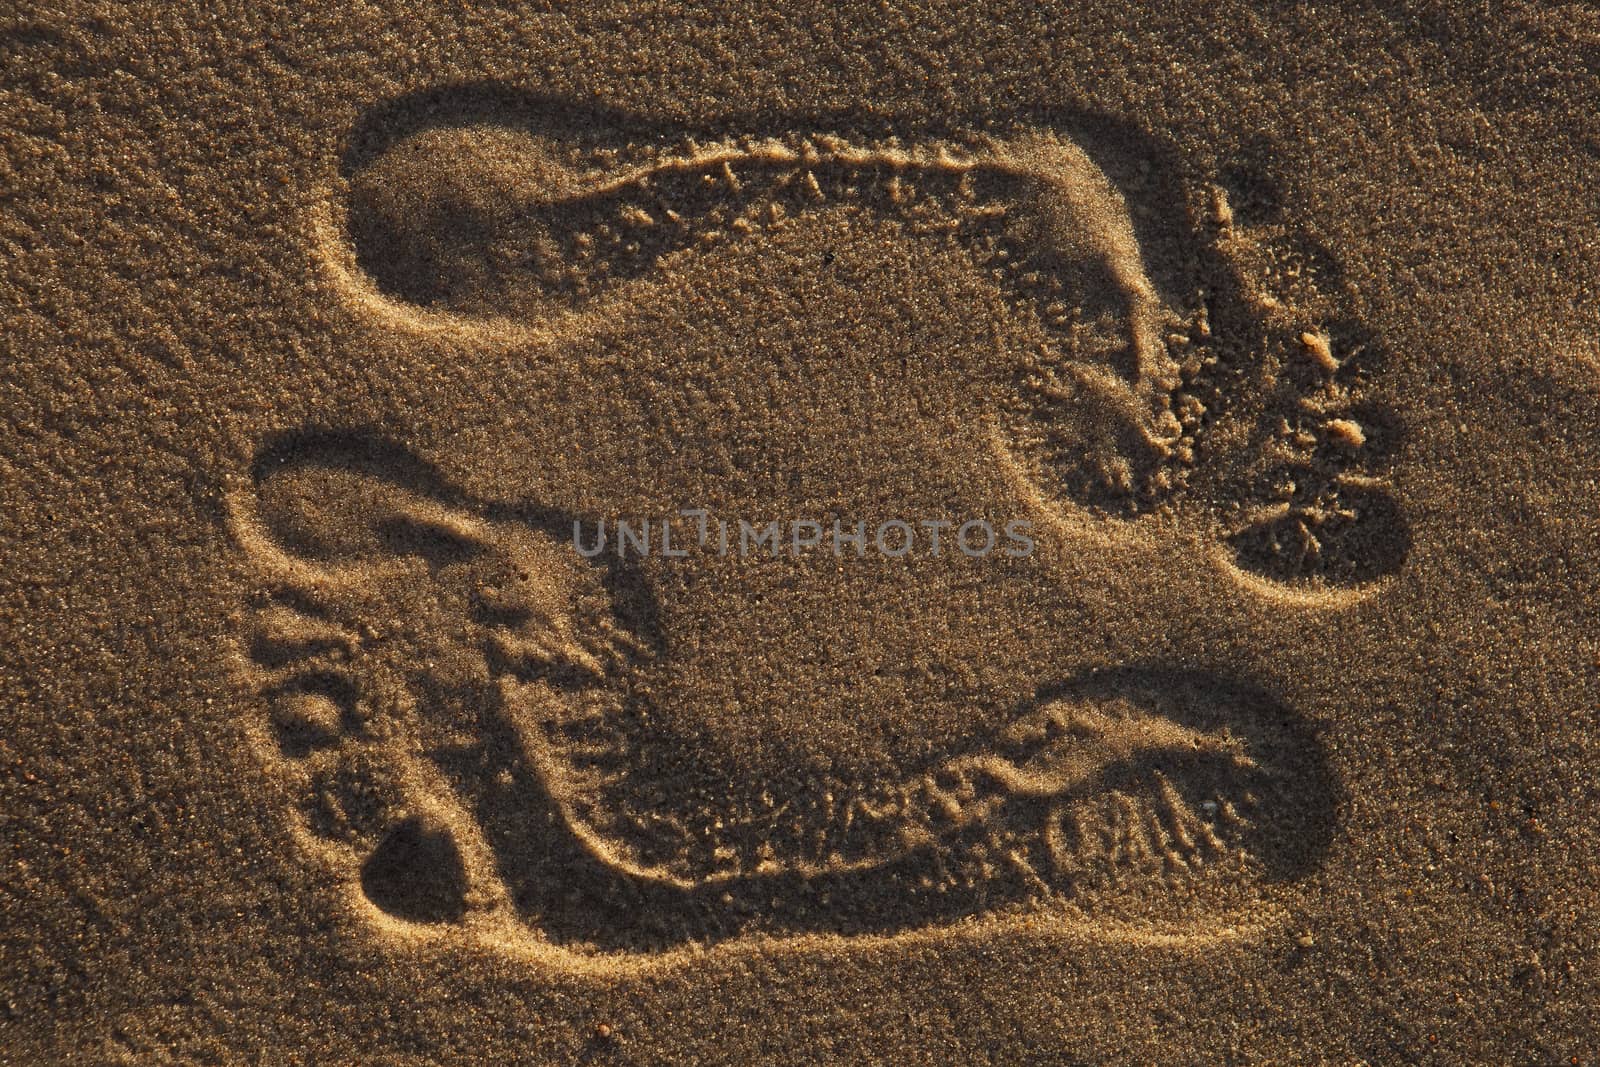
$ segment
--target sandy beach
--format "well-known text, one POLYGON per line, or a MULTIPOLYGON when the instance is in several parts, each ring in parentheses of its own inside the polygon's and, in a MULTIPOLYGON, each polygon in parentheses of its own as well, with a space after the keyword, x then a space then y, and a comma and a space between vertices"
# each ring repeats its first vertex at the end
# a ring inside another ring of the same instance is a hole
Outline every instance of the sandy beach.
POLYGON ((725 4, 688 13, 629 0, 563 7, 30 6, 2 16, 0 496, 0 1064, 1600 1063, 1600 640, 1600 293, 1593 166, 1600 151, 1600 15, 1583 4, 1167 5, 725 4))

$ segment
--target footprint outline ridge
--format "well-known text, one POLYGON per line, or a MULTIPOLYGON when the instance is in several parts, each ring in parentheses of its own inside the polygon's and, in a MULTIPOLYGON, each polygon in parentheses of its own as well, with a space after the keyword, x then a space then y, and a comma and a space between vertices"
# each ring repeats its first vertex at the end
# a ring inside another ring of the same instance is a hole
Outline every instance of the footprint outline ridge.
POLYGON ((1048 341, 1040 352, 1020 354, 1014 388, 996 412, 1000 446, 1054 506, 1131 519, 1154 510, 1204 511, 1244 587, 1331 603, 1330 593, 1366 593, 1401 568, 1410 549, 1410 525, 1384 474, 1404 433, 1398 419, 1371 399, 1372 369, 1388 358, 1379 340, 1343 316, 1342 271, 1317 243, 1291 225, 1259 220, 1237 176, 1206 182, 1190 174, 1153 137, 1085 115, 956 127, 855 121, 855 134, 839 116, 747 124, 775 132, 743 135, 738 121, 687 127, 477 85, 431 95, 425 123, 400 118, 405 108, 377 109, 353 139, 344 165, 351 192, 346 233, 356 263, 388 298, 432 314, 550 316, 647 275, 670 257, 697 254, 703 237, 739 241, 823 209, 868 210, 903 221, 909 236, 958 237, 997 284, 1041 323, 1048 341), (1316 280, 1276 291, 1274 277, 1316 280), (410 292, 400 275, 432 281, 410 292), (1216 441, 1245 441, 1224 454, 1216 441))
POLYGON ((1092 909, 1130 880, 1146 889, 1211 868, 1245 870, 1264 882, 1301 877, 1326 847, 1336 789, 1314 734, 1272 698, 1217 676, 1141 668, 1101 672, 1047 686, 985 750, 957 754, 925 776, 901 784, 887 834, 868 841, 863 862, 806 867, 802 862, 685 878, 590 846, 616 828, 562 809, 561 762, 571 768, 597 737, 582 697, 657 647, 639 613, 617 613, 613 579, 569 550, 563 559, 537 512, 472 500, 399 448, 355 437, 307 435, 266 450, 252 485, 229 500, 235 535, 263 578, 242 668, 261 694, 263 756, 302 796, 303 839, 361 884, 373 905, 397 920, 447 926, 474 909, 541 936, 625 951, 660 951, 691 936, 717 939, 811 928, 807 903, 829 895, 841 902, 823 928, 894 932, 1030 900, 1069 898, 1092 909), (663 932, 650 949, 615 937, 642 899, 663 932), (439 616, 397 614, 390 593, 423 586, 442 608, 439 616), (281 744, 272 729, 288 722, 315 733, 319 742, 303 749, 281 744), (509 791, 517 798, 509 821, 472 797, 509 791), (545 707, 570 702, 545 718, 509 706, 532 688, 545 707), (1256 828, 1246 806, 1287 807, 1293 831, 1275 816, 1256 828), (543 825, 540 851, 515 844, 529 823, 543 825), (485 732, 513 738, 492 767, 485 732), (900 904, 882 905, 885 885, 905 895, 900 904), (429 876, 408 884, 406 863, 429 876), (396 518, 416 524, 396 535, 396 518))

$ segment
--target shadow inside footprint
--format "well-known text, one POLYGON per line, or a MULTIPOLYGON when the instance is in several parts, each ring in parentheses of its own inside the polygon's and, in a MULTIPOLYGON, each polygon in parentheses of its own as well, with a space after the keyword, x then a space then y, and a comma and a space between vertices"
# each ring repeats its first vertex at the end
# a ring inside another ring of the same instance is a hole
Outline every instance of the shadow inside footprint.
POLYGON ((414 815, 392 828, 368 857, 361 869, 361 889, 376 907, 397 918, 416 923, 441 923, 458 921, 464 916, 468 879, 461 853, 450 830, 437 821, 414 815))
POLYGON ((253 472, 259 498, 257 513, 265 529, 279 545, 300 558, 327 563, 415 554, 439 566, 472 555, 475 548, 442 526, 396 506, 397 495, 441 498, 447 490, 437 473, 408 450, 373 435, 311 431, 281 435, 258 455, 253 472))
POLYGON ((1282 513, 1252 523, 1228 538, 1240 565, 1253 573, 1286 584, 1316 583, 1337 589, 1371 582, 1400 570, 1408 556, 1413 541, 1404 512, 1393 495, 1379 486, 1337 484, 1323 487, 1320 492, 1297 492, 1303 500, 1284 505, 1282 513))
MULTIPOLYGON (((623 951, 660 951, 691 940, 715 942, 753 933, 883 934, 935 925, 1054 898, 1093 914, 1104 908, 1177 917, 1194 900, 1250 902, 1269 884, 1292 882, 1316 871, 1337 827, 1341 791, 1321 742, 1306 719, 1260 689, 1211 672, 1132 667, 1092 672, 1046 688, 1015 710, 1016 728, 951 759, 926 822, 915 799, 903 809, 908 832, 923 843, 864 866, 781 867, 674 889, 605 863, 528 813, 554 805, 538 775, 484 759, 478 810, 518 909, 551 940, 623 951)), ((516 747, 503 742, 484 746, 478 758, 516 747)))
POLYGON ((1242 763, 1173 748, 1124 761, 1104 784, 1112 788, 1145 787, 1155 772, 1167 777, 1192 808, 1223 801, 1245 801, 1253 814, 1236 842, 1259 863, 1264 881, 1287 882, 1306 876, 1322 862, 1337 827, 1342 792, 1321 739, 1306 718, 1263 689, 1207 671, 1131 666, 1088 673, 1051 694, 1105 706, 1127 701, 1201 734, 1236 738, 1250 758, 1242 763))

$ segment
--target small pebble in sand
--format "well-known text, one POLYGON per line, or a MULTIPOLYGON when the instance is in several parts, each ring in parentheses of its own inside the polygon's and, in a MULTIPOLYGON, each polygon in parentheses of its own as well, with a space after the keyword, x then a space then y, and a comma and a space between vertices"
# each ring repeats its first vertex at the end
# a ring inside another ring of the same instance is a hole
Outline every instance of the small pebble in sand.
POLYGON ((1221 228, 1226 229, 1231 227, 1234 221, 1234 214, 1226 190, 1215 186, 1212 190, 1212 209, 1213 219, 1221 228))
POLYGON ((1366 434, 1360 424, 1352 420, 1346 419, 1333 419, 1328 421, 1325 428, 1332 439, 1339 444, 1351 449, 1363 447, 1367 440, 1366 434))
POLYGON ((1323 370, 1331 373, 1339 368, 1339 362, 1332 353, 1331 341, 1326 333, 1307 331, 1299 334, 1299 340, 1304 350, 1323 370))

